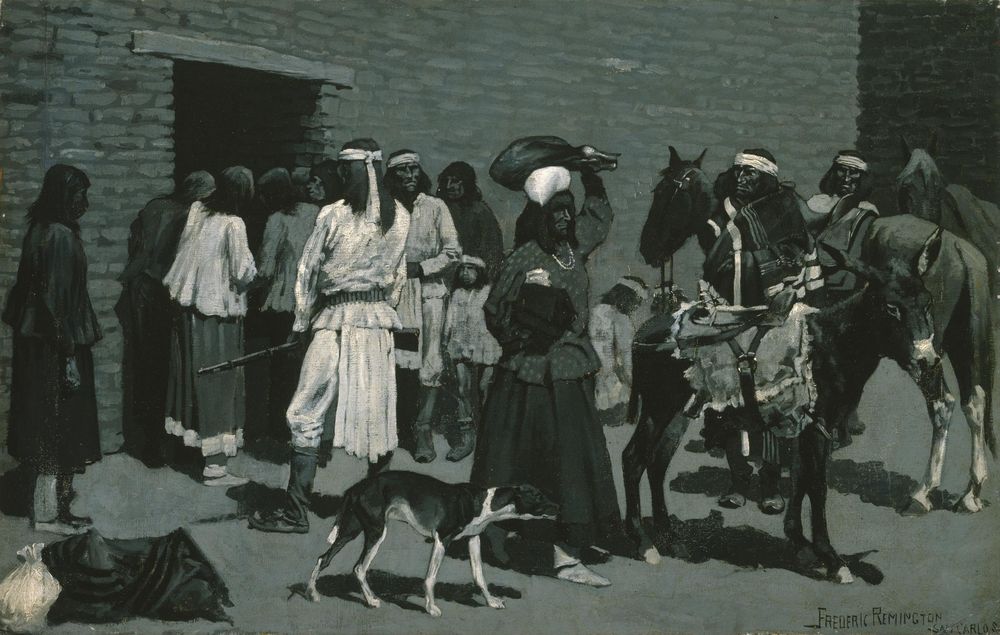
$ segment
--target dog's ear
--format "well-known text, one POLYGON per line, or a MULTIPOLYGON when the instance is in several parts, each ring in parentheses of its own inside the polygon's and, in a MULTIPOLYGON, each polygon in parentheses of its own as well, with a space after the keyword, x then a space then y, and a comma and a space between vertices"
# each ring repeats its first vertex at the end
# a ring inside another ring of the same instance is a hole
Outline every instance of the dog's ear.
POLYGON ((491 505, 491 511, 499 510, 509 505, 514 504, 516 496, 516 491, 514 487, 496 487, 494 493, 491 505))

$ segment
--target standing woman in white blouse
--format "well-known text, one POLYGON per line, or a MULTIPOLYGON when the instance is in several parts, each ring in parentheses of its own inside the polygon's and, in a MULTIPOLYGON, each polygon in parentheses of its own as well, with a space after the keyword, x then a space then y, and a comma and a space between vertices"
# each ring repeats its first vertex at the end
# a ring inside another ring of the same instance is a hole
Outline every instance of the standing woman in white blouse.
POLYGON ((244 355, 243 320, 247 310, 246 290, 256 275, 255 263, 248 245, 245 225, 239 215, 253 199, 253 175, 247 168, 239 166, 225 169, 218 178, 216 192, 202 204, 196 202, 190 210, 173 265, 163 281, 170 295, 179 306, 173 333, 165 426, 168 433, 182 438, 185 446, 200 448, 204 460, 203 483, 210 486, 232 486, 244 484, 249 480, 229 473, 227 463, 241 445, 245 411, 244 398, 244 374, 242 369, 198 377, 197 369, 244 355))

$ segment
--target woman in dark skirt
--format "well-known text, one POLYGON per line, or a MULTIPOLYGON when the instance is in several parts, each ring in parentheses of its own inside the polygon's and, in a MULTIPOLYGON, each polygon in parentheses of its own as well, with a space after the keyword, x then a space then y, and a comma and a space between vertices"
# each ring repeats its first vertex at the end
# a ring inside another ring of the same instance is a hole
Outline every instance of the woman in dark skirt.
POLYGON ((604 433, 594 405, 594 377, 601 365, 588 339, 589 281, 585 266, 588 256, 607 236, 613 216, 600 179, 592 172, 583 172, 586 200, 578 216, 569 188, 569 173, 563 168, 541 168, 528 179, 525 189, 540 220, 535 237, 516 249, 503 263, 498 279, 484 307, 486 323, 504 349, 483 411, 481 439, 476 451, 471 480, 482 486, 528 483, 537 486, 561 506, 552 560, 558 578, 597 587, 611 584, 583 564, 588 555, 599 560, 604 552, 591 548, 616 530, 621 520, 604 433))
POLYGON ((73 475, 84 471, 85 467, 101 458, 91 346, 103 337, 87 291, 87 262, 77 223, 88 208, 87 191, 91 183, 81 170, 59 163, 47 171, 40 195, 28 212, 29 226, 23 242, 17 280, 8 297, 2 320, 14 329, 13 346, 11 410, 7 444, 11 455, 29 468, 34 486, 32 521, 35 529, 64 534, 76 533, 91 525, 90 519, 71 514, 73 475))

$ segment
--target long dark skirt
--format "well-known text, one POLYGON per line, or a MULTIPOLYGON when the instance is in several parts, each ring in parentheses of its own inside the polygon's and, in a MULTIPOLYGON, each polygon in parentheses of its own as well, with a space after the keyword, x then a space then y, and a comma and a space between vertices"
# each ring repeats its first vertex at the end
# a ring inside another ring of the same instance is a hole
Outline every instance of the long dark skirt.
POLYGON ((62 388, 65 360, 53 344, 41 339, 15 336, 13 344, 11 407, 8 435, 8 449, 12 456, 43 474, 82 472, 87 464, 95 462, 101 459, 100 438, 95 390, 93 358, 89 347, 77 346, 75 357, 81 380, 81 386, 69 394, 62 388))
POLYGON ((163 462, 167 437, 164 430, 173 310, 173 305, 165 287, 159 281, 143 275, 125 284, 121 297, 115 308, 121 325, 124 338, 123 355, 123 403, 122 426, 125 451, 149 465, 157 465, 163 462))
POLYGON ((244 375, 242 368, 200 376, 196 374, 198 369, 242 356, 244 349, 242 318, 224 319, 206 316, 189 309, 183 309, 176 318, 171 345, 170 368, 167 397, 168 432, 183 437, 184 445, 201 448, 204 457, 222 453, 232 456, 236 455, 236 445, 242 442, 242 430, 245 416, 244 375))
POLYGON ((593 379, 554 382, 550 387, 520 382, 511 371, 497 367, 484 409, 472 473, 472 481, 483 487, 510 484, 530 484, 539 488, 560 505, 560 538, 573 546, 580 547, 595 544, 620 522, 620 513, 605 436, 595 408, 593 379))

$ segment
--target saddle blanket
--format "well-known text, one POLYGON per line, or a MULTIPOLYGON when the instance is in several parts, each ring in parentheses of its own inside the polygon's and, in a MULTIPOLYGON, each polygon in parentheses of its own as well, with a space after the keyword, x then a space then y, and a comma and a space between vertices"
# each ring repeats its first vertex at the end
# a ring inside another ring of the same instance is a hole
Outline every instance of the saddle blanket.
MULTIPOLYGON (((795 303, 791 309, 786 320, 779 326, 771 328, 762 338, 756 353, 757 366, 754 374, 757 398, 763 420, 779 437, 795 437, 808 422, 807 412, 812 410, 816 394, 811 368, 811 338, 807 330, 806 316, 819 310, 802 303, 795 303)), ((727 406, 738 407, 743 406, 735 354, 727 341, 707 345, 678 348, 673 355, 692 362, 685 375, 695 392, 687 411, 689 416, 702 415, 707 408, 722 412, 727 406)), ((742 350, 747 351, 759 327, 753 327, 736 336, 736 340, 742 350)), ((679 316, 692 305, 688 304, 675 313, 675 329, 684 322, 679 316)), ((674 330, 675 339, 685 340, 683 336, 674 330)))

